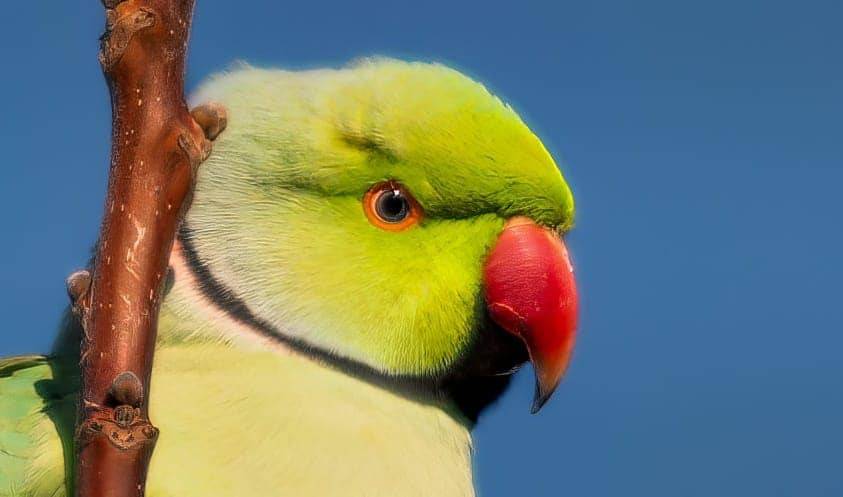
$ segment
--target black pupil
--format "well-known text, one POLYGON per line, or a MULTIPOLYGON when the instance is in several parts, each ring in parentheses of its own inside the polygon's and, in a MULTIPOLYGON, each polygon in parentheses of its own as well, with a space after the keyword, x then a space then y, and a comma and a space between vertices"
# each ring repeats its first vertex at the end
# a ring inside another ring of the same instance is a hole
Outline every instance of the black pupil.
POLYGON ((409 203, 399 190, 389 190, 382 193, 378 198, 376 204, 377 214, 384 220, 388 222, 395 223, 402 221, 408 216, 410 209, 409 203))

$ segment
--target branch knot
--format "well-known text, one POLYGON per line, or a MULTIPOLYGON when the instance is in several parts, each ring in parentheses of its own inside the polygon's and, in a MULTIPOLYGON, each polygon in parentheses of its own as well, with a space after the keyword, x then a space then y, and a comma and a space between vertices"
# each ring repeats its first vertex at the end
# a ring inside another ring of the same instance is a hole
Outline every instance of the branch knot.
POLYGON ((89 405, 85 410, 85 415, 77 430, 77 440, 84 445, 101 436, 106 436, 110 443, 117 448, 124 451, 138 449, 156 442, 159 430, 143 417, 140 409, 127 405, 121 405, 114 408, 93 405, 89 405))
MULTIPOLYGON (((99 54, 100 63, 105 71, 109 71, 121 58, 134 34, 140 30, 152 26, 155 22, 155 13, 150 9, 142 7, 121 16, 116 8, 106 10, 106 30, 101 39, 101 50, 99 54)), ((112 1, 116 7, 119 2, 112 1)))
POLYGON ((130 371, 124 371, 115 377, 109 390, 109 395, 117 404, 138 407, 143 403, 144 393, 143 384, 136 374, 130 371))
POLYGON ((79 270, 69 275, 66 280, 66 289, 71 302, 71 307, 73 312, 84 326, 87 316, 89 306, 86 298, 91 284, 91 273, 87 270, 79 270))

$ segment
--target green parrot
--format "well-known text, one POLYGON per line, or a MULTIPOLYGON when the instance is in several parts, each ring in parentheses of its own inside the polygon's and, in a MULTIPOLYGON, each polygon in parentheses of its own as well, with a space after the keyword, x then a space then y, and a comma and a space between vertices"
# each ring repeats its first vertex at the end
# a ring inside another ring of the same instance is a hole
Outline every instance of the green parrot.
MULTIPOLYGON (((531 360, 537 383, 533 409, 537 411, 555 389, 568 363, 575 336, 577 295, 562 235, 573 225, 574 205, 571 191, 550 154, 517 114, 480 84, 454 70, 438 64, 367 58, 344 68, 293 72, 241 67, 215 77, 200 87, 192 103, 219 102, 228 109, 228 125, 199 171, 194 198, 182 224, 171 257, 172 277, 162 304, 151 388, 150 416, 161 432, 149 470, 147 492, 151 497, 221 496, 473 496, 471 431, 481 412, 504 392, 513 372, 531 360)), ((79 325, 69 312, 51 355, 0 359, 0 496, 72 496, 74 422, 79 384, 79 325)))

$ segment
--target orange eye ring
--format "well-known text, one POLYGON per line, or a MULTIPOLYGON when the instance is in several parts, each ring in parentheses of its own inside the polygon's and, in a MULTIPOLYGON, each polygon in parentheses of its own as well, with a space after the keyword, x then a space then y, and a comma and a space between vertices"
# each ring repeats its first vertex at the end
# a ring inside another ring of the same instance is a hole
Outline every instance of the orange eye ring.
POLYGON ((363 201, 364 212, 369 221, 375 226, 383 230, 396 232, 406 230, 419 223, 423 215, 422 208, 405 187, 396 181, 386 181, 374 185, 364 194, 363 201))

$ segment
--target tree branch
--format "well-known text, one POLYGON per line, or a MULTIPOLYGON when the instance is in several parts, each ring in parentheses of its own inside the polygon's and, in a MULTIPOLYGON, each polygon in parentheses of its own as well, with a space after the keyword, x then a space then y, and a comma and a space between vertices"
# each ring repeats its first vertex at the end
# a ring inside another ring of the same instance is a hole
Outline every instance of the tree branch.
POLYGON ((196 169, 210 152, 210 136, 215 137, 225 125, 225 114, 217 105, 196 109, 198 122, 188 112, 183 96, 185 59, 194 0, 103 0, 107 20, 99 57, 111 96, 113 119, 111 161, 104 216, 91 274, 83 270, 68 277, 68 291, 84 328, 81 359, 82 383, 76 433, 75 495, 82 497, 134 497, 143 495, 148 464, 159 432, 148 419, 149 387, 159 308, 170 253, 180 220, 190 201, 196 169))

